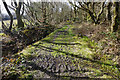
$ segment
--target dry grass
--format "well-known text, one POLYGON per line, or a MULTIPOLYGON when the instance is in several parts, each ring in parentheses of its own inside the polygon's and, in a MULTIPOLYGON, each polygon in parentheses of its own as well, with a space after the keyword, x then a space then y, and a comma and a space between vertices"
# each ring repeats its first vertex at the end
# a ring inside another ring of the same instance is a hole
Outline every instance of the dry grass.
MULTIPOLYGON (((114 34, 112 33, 110 33, 110 25, 106 24, 96 25, 89 23, 83 23, 79 24, 74 24, 73 27, 74 25, 73 32, 77 35, 81 34, 86 36, 90 38, 98 43, 101 43, 102 45, 102 49, 103 47, 102 53, 113 54, 118 55, 120 52, 120 32, 119 31, 114 34)), ((120 26, 119 29, 120 31, 120 26)))
MULTIPOLYGON (((4 20, 3 22, 8 26, 10 24, 10 20, 4 20)), ((16 26, 17 22, 17 20, 15 18, 13 21, 13 27, 16 26)), ((0 22, 0 29, 2 29, 2 22, 0 22)), ((26 21, 24 18, 23 21, 26 21)))
MULTIPOLYGON (((3 22, 8 26, 10 24, 10 20, 4 20, 3 22)), ((13 21, 13 24, 17 24, 17 20, 15 18, 13 21)), ((2 22, 0 22, 0 29, 2 29, 2 22)))

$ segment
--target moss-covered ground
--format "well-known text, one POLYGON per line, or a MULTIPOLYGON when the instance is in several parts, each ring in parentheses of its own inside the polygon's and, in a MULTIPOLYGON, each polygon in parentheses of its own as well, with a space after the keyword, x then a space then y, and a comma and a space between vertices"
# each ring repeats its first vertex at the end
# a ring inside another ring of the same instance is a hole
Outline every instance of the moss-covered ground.
POLYGON ((66 26, 56 30, 45 38, 31 45, 24 49, 20 52, 15 55, 19 56, 21 60, 18 60, 22 66, 20 70, 19 75, 21 77, 31 77, 31 76, 35 78, 40 77, 48 78, 51 77, 73 78, 85 77, 90 78, 112 78, 119 79, 120 77, 120 72, 119 70, 120 66, 118 66, 118 61, 116 61, 118 57, 118 56, 109 55, 109 54, 98 53, 97 49, 98 50, 102 50, 101 45, 90 39, 86 36, 78 35, 74 34, 72 30, 75 27, 71 25, 66 25, 66 26), (27 67, 24 66, 26 65, 27 67))

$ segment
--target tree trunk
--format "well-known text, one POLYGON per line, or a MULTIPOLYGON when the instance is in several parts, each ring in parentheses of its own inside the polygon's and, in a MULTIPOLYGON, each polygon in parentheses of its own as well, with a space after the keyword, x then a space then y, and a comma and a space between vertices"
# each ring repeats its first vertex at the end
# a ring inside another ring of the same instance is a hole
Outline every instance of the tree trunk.
POLYGON ((23 23, 21 15, 20 16, 17 12, 16 15, 18 28, 22 28, 20 29, 24 28, 24 23, 23 23))
POLYGON ((88 12, 93 22, 93 23, 98 24, 95 19, 95 17, 91 11, 88 12))
POLYGON ((111 8, 112 4, 113 3, 109 2, 107 8, 107 17, 108 21, 111 21, 112 17, 111 19, 111 8))
POLYGON ((22 28, 20 29, 24 28, 24 24, 22 20, 22 15, 20 13, 21 8, 22 4, 22 2, 19 2, 18 7, 16 9, 16 15, 18 28, 22 28))
POLYGON ((46 2, 42 2, 42 7, 43 19, 43 23, 47 24, 46 23, 47 18, 45 17, 47 17, 46 14, 46 2))
POLYGON ((118 26, 120 21, 119 20, 119 2, 114 2, 114 12, 112 22, 111 30, 112 32, 116 32, 118 30, 118 26))
POLYGON ((77 10, 75 6, 74 8, 74 23, 76 20, 77 14, 77 10))
POLYGON ((13 17, 10 11, 9 10, 7 5, 6 2, 3 2, 5 8, 10 17, 11 21, 10 19, 10 23, 9 30, 13 29, 12 28, 13 20, 13 17))

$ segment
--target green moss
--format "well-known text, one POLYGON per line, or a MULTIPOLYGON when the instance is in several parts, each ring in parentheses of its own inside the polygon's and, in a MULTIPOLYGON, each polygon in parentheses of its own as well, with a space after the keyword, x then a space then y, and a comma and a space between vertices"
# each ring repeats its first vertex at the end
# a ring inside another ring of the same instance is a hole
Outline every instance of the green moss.
POLYGON ((7 36, 3 33, 0 33, 0 36, 7 36))
POLYGON ((33 75, 29 73, 27 74, 20 74, 22 75, 18 78, 29 79, 27 80, 33 79, 33 75))
POLYGON ((25 55, 26 55, 31 53, 35 51, 33 50, 37 49, 35 47, 30 45, 31 46, 29 46, 21 52, 25 55))
POLYGON ((112 60, 113 56, 109 55, 101 54, 102 53, 97 53, 96 50, 101 49, 101 47, 98 43, 94 43, 96 42, 90 40, 89 38, 85 36, 81 38, 82 37, 77 37, 77 36, 73 34, 71 30, 73 28, 71 25, 68 30, 68 25, 60 29, 58 29, 56 30, 45 38, 37 42, 32 45, 28 46, 27 48, 22 51, 23 54, 29 58, 29 57, 34 56, 30 54, 35 53, 36 53, 37 56, 38 53, 35 52, 40 49, 42 49, 44 50, 40 50, 39 54, 40 53, 45 54, 45 52, 52 54, 52 56, 57 57, 59 55, 63 55, 65 57, 70 56, 71 58, 71 54, 73 55, 77 55, 81 57, 83 57, 83 59, 81 58, 80 58, 73 60, 71 65, 74 65, 75 67, 75 62, 77 63, 79 62, 80 67, 85 68, 83 67, 87 67, 90 71, 93 71, 93 73, 88 72, 87 74, 89 74, 91 76, 98 76, 105 77, 103 78, 107 77, 108 78, 112 76, 107 76, 105 75, 101 76, 103 73, 104 75, 103 71, 104 72, 111 74, 115 76, 118 76, 118 74, 114 72, 118 72, 118 69, 114 68, 112 67, 114 66, 105 65, 108 64, 117 64, 112 60), (55 37, 57 33, 57 32, 65 30, 67 29, 68 34, 64 35, 65 34, 61 34, 56 37, 55 37), (95 56, 96 58, 100 57, 100 59, 94 62, 91 61, 94 60, 95 56), (49 50, 52 50, 52 52, 49 52, 49 50), (69 44, 64 44, 64 43, 68 43, 69 44), (86 59, 85 61, 84 59, 85 57, 86 59))
POLYGON ((107 75, 103 75, 103 76, 97 78, 109 78, 109 80, 110 80, 110 77, 112 80, 112 77, 107 75))

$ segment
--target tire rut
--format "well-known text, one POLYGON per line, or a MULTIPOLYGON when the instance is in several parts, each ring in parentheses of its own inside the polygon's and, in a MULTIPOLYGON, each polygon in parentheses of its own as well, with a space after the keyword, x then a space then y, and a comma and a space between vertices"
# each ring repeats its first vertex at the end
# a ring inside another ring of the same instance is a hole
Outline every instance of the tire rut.
MULTIPOLYGON (((72 77, 70 78, 75 77, 73 78, 77 77, 75 78, 82 77, 88 77, 86 78, 90 77, 85 73, 88 72, 92 72, 90 71, 86 67, 82 67, 77 63, 80 63, 80 60, 77 60, 75 64, 73 61, 75 59, 74 57, 59 55, 58 53, 58 55, 54 57, 51 53, 53 51, 44 51, 40 50, 36 53, 39 53, 39 56, 33 59, 32 62, 34 64, 35 64, 41 68, 37 71, 37 73, 33 75, 36 77, 40 77, 44 78, 53 77, 62 77, 66 76, 67 77, 72 77), (42 71, 42 73, 40 69, 41 69, 42 67, 45 71, 42 71), (46 74, 48 75, 46 76, 41 76, 44 72, 44 75, 46 75, 46 74), (45 72, 47 71, 49 74, 48 74, 45 72), (52 74, 54 75, 51 75, 52 74)), ((56 33, 55 33, 54 37, 53 42, 55 42, 55 40, 58 36, 62 34, 63 35, 67 35, 67 31, 68 31, 70 27, 69 25, 67 29, 63 31, 59 31, 56 33)), ((33 64, 33 66, 31 65, 33 70, 35 70, 36 66, 35 68, 33 64)), ((53 48, 53 46, 48 46, 51 48, 53 48)))

